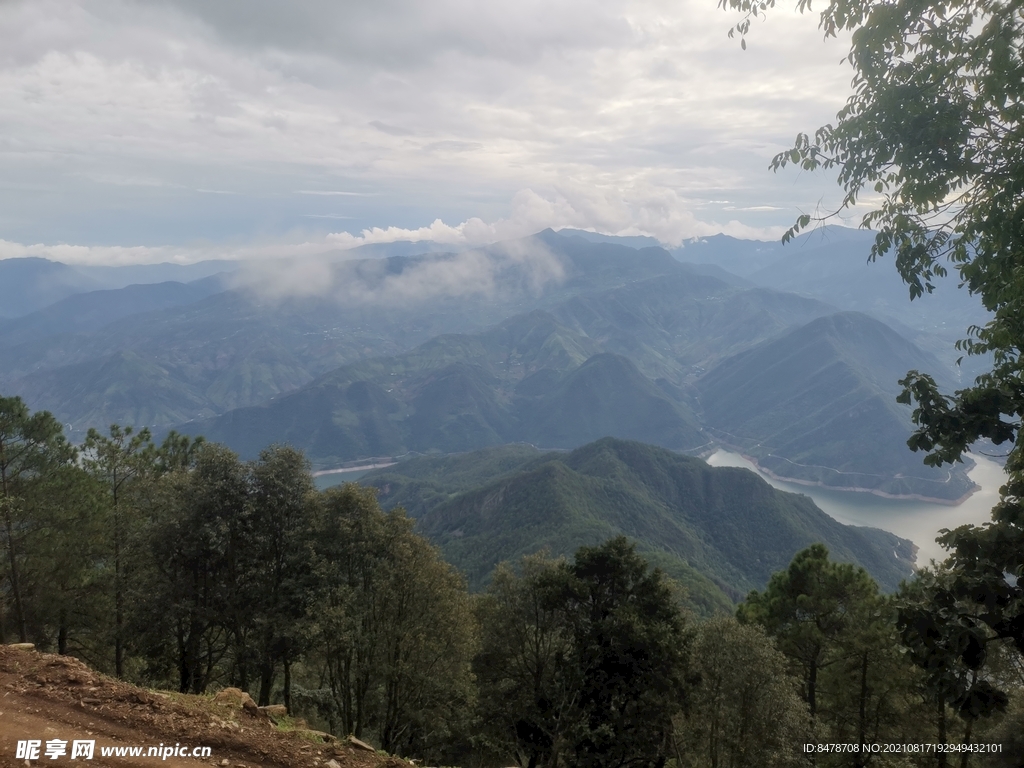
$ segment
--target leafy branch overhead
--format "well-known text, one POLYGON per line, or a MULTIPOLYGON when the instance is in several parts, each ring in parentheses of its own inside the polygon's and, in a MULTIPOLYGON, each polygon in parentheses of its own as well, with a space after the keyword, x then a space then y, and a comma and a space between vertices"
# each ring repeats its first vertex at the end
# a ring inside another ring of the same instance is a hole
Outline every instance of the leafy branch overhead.
MULTIPOLYGON (((1019 441, 1024 404, 1024 193, 1024 15, 1020 1, 956 0, 949 2, 832 0, 818 16, 825 38, 851 32, 852 93, 833 124, 798 136, 792 148, 776 156, 770 165, 775 171, 794 165, 806 170, 833 169, 844 192, 839 211, 868 206, 860 224, 877 232, 870 261, 891 253, 912 299, 934 289, 936 279, 955 269, 965 289, 978 296, 991 315, 985 325, 969 327, 957 347, 968 355, 991 355, 992 366, 969 387, 944 396, 931 376, 912 370, 902 381, 901 403, 916 405, 912 416, 918 427, 908 442, 912 449, 928 452, 925 462, 934 466, 958 461, 977 439, 986 438, 997 444, 1012 442, 1006 467, 1009 478, 989 524, 947 532, 941 541, 952 553, 946 564, 950 575, 932 584, 931 605, 947 607, 945 616, 935 607, 918 616, 905 607, 902 619, 907 627, 926 627, 933 619, 948 630, 969 625, 979 637, 986 631, 1024 654, 1024 452, 1019 441)), ((748 35, 753 21, 775 5, 774 0, 721 0, 719 6, 746 14, 729 34, 748 35)), ((999 703, 996 691, 985 701, 967 701, 948 684, 944 689, 957 706, 980 712, 999 703)), ((924 667, 943 663, 944 648, 923 641, 917 653, 924 667)), ((788 241, 799 231, 826 217, 801 216, 783 239, 788 241)), ((797 10, 810 11, 810 2, 801 0, 797 10)))
MULTIPOLYGON (((853 68, 852 93, 834 125, 821 126, 812 136, 800 133, 791 149, 776 155, 770 166, 776 170, 795 164, 805 170, 836 169, 845 194, 840 210, 863 204, 874 206, 861 223, 878 231, 872 259, 893 251, 899 269, 915 297, 934 288, 933 277, 945 275, 944 257, 953 262, 971 290, 981 295, 986 307, 993 311, 1019 291, 991 280, 997 274, 1010 276, 1022 234, 1019 225, 1024 156, 1021 151, 1022 86, 1024 74, 1020 53, 1024 32, 1017 4, 972 0, 932 4, 906 0, 889 4, 873 0, 835 0, 820 13, 819 26, 827 38, 846 30, 853 33, 848 62, 853 68)), ((776 1, 721 0, 720 7, 742 11, 746 16, 729 32, 746 38, 752 19, 760 18, 776 1)), ((813 217, 803 214, 787 234, 786 241, 811 224, 813 217)), ((810 11, 810 1, 800 0, 798 10, 810 11)))

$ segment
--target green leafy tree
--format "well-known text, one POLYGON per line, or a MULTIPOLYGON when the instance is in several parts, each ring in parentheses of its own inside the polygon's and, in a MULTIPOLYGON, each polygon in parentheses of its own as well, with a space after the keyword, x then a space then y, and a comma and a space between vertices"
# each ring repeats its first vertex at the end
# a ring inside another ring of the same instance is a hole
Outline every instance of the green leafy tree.
POLYGON ((812 718, 817 717, 821 705, 820 692, 822 672, 840 660, 840 640, 863 620, 872 600, 877 594, 877 587, 863 569, 830 561, 827 548, 820 544, 816 544, 796 554, 787 570, 774 574, 764 592, 752 591, 738 609, 737 616, 742 623, 759 624, 777 640, 779 648, 792 662, 794 672, 800 681, 802 697, 807 704, 812 718))
MULTIPOLYGON (((259 705, 269 704, 276 668, 280 663, 284 673, 283 695, 285 704, 291 712, 291 666, 301 651, 304 634, 303 621, 313 590, 313 573, 309 566, 315 488, 308 462, 300 451, 284 446, 273 446, 264 450, 249 469, 251 477, 249 532, 251 539, 245 549, 245 602, 250 609, 246 622, 239 622, 235 629, 236 635, 252 637, 260 674, 259 705)), ((248 686, 244 674, 240 684, 248 686)))
POLYGON ((193 454, 193 466, 164 475, 152 497, 152 519, 146 530, 147 559, 151 566, 137 585, 134 598, 133 625, 149 662, 149 677, 173 679, 181 692, 203 693, 212 681, 225 674, 224 663, 232 646, 232 613, 242 596, 240 552, 247 544, 249 480, 246 468, 232 451, 218 444, 203 444, 193 454))
MULTIPOLYGON (((3 553, 13 609, 13 621, 16 634, 21 642, 27 642, 29 636, 27 595, 24 580, 24 564, 31 547, 30 540, 38 531, 38 520, 27 513, 25 501, 31 488, 74 460, 76 451, 64 438, 61 425, 49 412, 40 411, 33 414, 19 397, 0 397, 0 518, 3 553)), ((0 617, 0 642, 4 642, 6 620, 6 610, 0 617)))
POLYGON ((573 726, 563 755, 566 765, 573 767, 663 766, 671 752, 672 718, 683 704, 688 654, 683 618, 668 580, 636 553, 635 546, 621 535, 597 547, 580 547, 572 563, 566 565, 565 608, 572 645, 564 660, 580 677, 573 726))
MULTIPOLYGON (((968 337, 957 345, 968 354, 990 354, 994 365, 970 386, 947 396, 927 373, 911 371, 903 381, 902 402, 916 404, 913 416, 918 428, 908 443, 912 449, 926 451, 925 463, 936 466, 958 460, 979 437, 1011 444, 1006 466, 1009 477, 988 525, 958 527, 940 540, 951 552, 951 577, 942 583, 938 604, 963 608, 962 618, 946 617, 959 626, 971 615, 1024 655, 1024 450, 1019 433, 1024 408, 1024 285, 1021 278, 1024 249, 1024 24, 1018 3, 998 0, 954 0, 950 2, 831 0, 820 13, 820 25, 826 36, 852 31, 849 61, 854 70, 853 92, 834 124, 822 127, 811 137, 800 133, 793 148, 775 157, 772 168, 834 169, 845 193, 839 211, 867 201, 874 205, 861 224, 877 231, 871 260, 891 254, 913 298, 932 290, 936 279, 955 269, 965 287, 978 297, 992 316, 984 325, 967 329, 968 337)), ((772 0, 720 0, 720 5, 747 14, 735 30, 747 35, 751 21, 776 3, 772 0)), ((810 224, 813 217, 804 214, 783 240, 810 224)), ((810 9, 809 0, 799 0, 800 10, 810 9)))
POLYGON ((374 492, 346 483, 341 488, 329 490, 323 494, 315 531, 317 565, 321 588, 318 598, 319 612, 314 628, 316 644, 324 662, 324 675, 334 707, 328 712, 332 730, 362 738, 377 721, 379 707, 376 694, 381 628, 379 603, 386 577, 389 518, 379 509, 374 492))
POLYGON ((699 681, 691 690, 688 712, 676 715, 674 740, 677 766, 689 768, 777 768, 806 764, 800 747, 811 739, 807 706, 797 694, 794 680, 790 677, 788 661, 760 626, 739 624, 733 619, 711 619, 696 628, 693 644, 693 672, 699 681))
POLYGON ((978 606, 969 602, 959 604, 951 598, 949 584, 957 578, 947 567, 935 566, 918 572, 914 581, 904 586, 900 593, 898 625, 903 642, 913 660, 924 672, 924 684, 937 711, 935 741, 949 744, 952 725, 946 713, 947 702, 964 723, 960 743, 969 744, 979 720, 1006 710, 1010 699, 1003 688, 1022 690, 1020 674, 1005 675, 993 669, 993 662, 1006 657, 1007 649, 1013 655, 1006 666, 1014 673, 1022 658, 1008 649, 1006 640, 997 636, 980 616, 978 606))
MULTIPOLYGON (((878 594, 877 586, 862 568, 830 561, 826 547, 816 544, 796 554, 787 570, 774 574, 764 592, 752 592, 736 613, 742 623, 761 625, 776 640, 779 650, 786 656, 817 731, 823 740, 855 744, 923 740, 932 710, 922 707, 920 678, 915 668, 903 657, 896 635, 894 611, 889 601, 878 594)), ((883 758, 863 750, 822 759, 836 765, 866 766, 883 758)))
POLYGON ((373 490, 347 484, 323 493, 314 538, 317 571, 321 586, 312 618, 313 654, 323 660, 323 675, 333 705, 327 715, 336 732, 376 738, 384 750, 434 756, 472 705, 471 663, 475 642, 475 630, 464 582, 427 541, 412 532, 413 523, 400 508, 384 514, 373 490))
POLYGON ((30 487, 24 501, 39 534, 33 540, 27 578, 34 588, 32 599, 37 628, 36 641, 55 648, 59 654, 72 654, 101 669, 110 669, 110 607, 106 564, 109 554, 107 520, 102 488, 95 478, 80 467, 68 464, 30 487))
POLYGON ((109 515, 109 536, 112 566, 114 671, 118 678, 123 678, 126 646, 126 599, 129 557, 126 549, 138 524, 138 507, 133 498, 133 484, 153 469, 154 448, 148 428, 135 433, 133 427, 111 424, 108 435, 103 435, 95 429, 90 429, 82 446, 83 466, 99 480, 105 490, 109 515))
POLYGON ((169 472, 187 470, 193 466, 198 453, 207 442, 202 435, 195 438, 171 430, 155 453, 153 459, 158 474, 165 474, 169 472))
POLYGON ((480 685, 480 711, 491 749, 527 768, 539 766, 663 766, 672 752, 673 716, 683 708, 688 666, 688 643, 674 585, 636 553, 635 546, 620 536, 596 547, 580 547, 572 562, 549 560, 544 554, 523 559, 519 575, 506 566, 500 567, 478 608, 482 635, 481 649, 475 665, 480 685))
POLYGON ((479 688, 480 721, 491 750, 503 757, 508 756, 525 768, 555 765, 566 740, 569 722, 578 697, 578 676, 564 663, 572 648, 565 602, 561 597, 564 590, 564 569, 560 560, 552 560, 544 553, 522 558, 517 575, 507 564, 499 565, 476 609, 481 635, 481 647, 473 665, 479 688))

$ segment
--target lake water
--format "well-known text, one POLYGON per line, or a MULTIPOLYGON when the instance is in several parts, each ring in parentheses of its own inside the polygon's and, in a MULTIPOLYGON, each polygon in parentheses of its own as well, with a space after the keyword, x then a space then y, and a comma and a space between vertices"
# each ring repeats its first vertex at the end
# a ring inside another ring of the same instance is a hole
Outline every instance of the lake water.
POLYGON ((348 482, 355 482, 372 470, 370 469, 358 469, 344 472, 334 472, 315 475, 314 480, 315 485, 318 490, 324 490, 328 488, 348 482))
POLYGON ((998 489, 1005 481, 1005 474, 1001 466, 987 458, 972 455, 977 465, 968 474, 981 488, 959 506, 949 506, 919 501, 890 499, 867 493, 846 492, 775 480, 759 471, 753 463, 736 453, 720 450, 706 460, 713 466, 743 467, 756 472, 774 487, 786 491, 808 495, 825 512, 841 523, 880 528, 913 541, 919 548, 917 565, 926 565, 932 559, 943 560, 946 552, 934 541, 940 529, 951 529, 967 523, 979 524, 990 520, 991 509, 998 500, 998 489))

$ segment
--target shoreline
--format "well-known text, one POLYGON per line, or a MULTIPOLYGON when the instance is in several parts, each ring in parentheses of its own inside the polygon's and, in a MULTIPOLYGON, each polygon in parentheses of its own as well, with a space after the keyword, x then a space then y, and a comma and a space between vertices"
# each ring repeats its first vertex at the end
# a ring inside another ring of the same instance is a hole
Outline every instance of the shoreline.
POLYGON ((754 465, 761 472, 778 481, 842 492, 865 493, 888 499, 897 500, 918 501, 952 507, 958 507, 981 489, 976 482, 970 491, 956 500, 945 499, 925 496, 920 494, 893 494, 875 489, 845 486, 833 486, 821 482, 795 478, 779 475, 760 465, 755 458, 730 447, 733 451, 754 465))
POLYGON ((323 470, 318 470, 311 473, 313 477, 354 472, 388 467, 393 466, 398 462, 392 461, 384 463, 377 463, 323 470))

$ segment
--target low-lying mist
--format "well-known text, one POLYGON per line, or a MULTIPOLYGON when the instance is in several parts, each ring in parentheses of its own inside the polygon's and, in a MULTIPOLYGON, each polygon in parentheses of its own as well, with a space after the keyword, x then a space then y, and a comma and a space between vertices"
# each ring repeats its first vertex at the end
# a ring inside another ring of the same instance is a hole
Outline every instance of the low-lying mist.
POLYGON ((303 256, 287 259, 247 262, 232 278, 233 286, 272 301, 307 298, 333 299, 348 306, 392 306, 401 307, 439 300, 465 298, 489 299, 499 295, 506 299, 518 295, 538 296, 547 286, 560 284, 566 278, 566 264, 539 239, 528 238, 455 253, 425 254, 419 256, 353 260, 330 254, 303 256))

